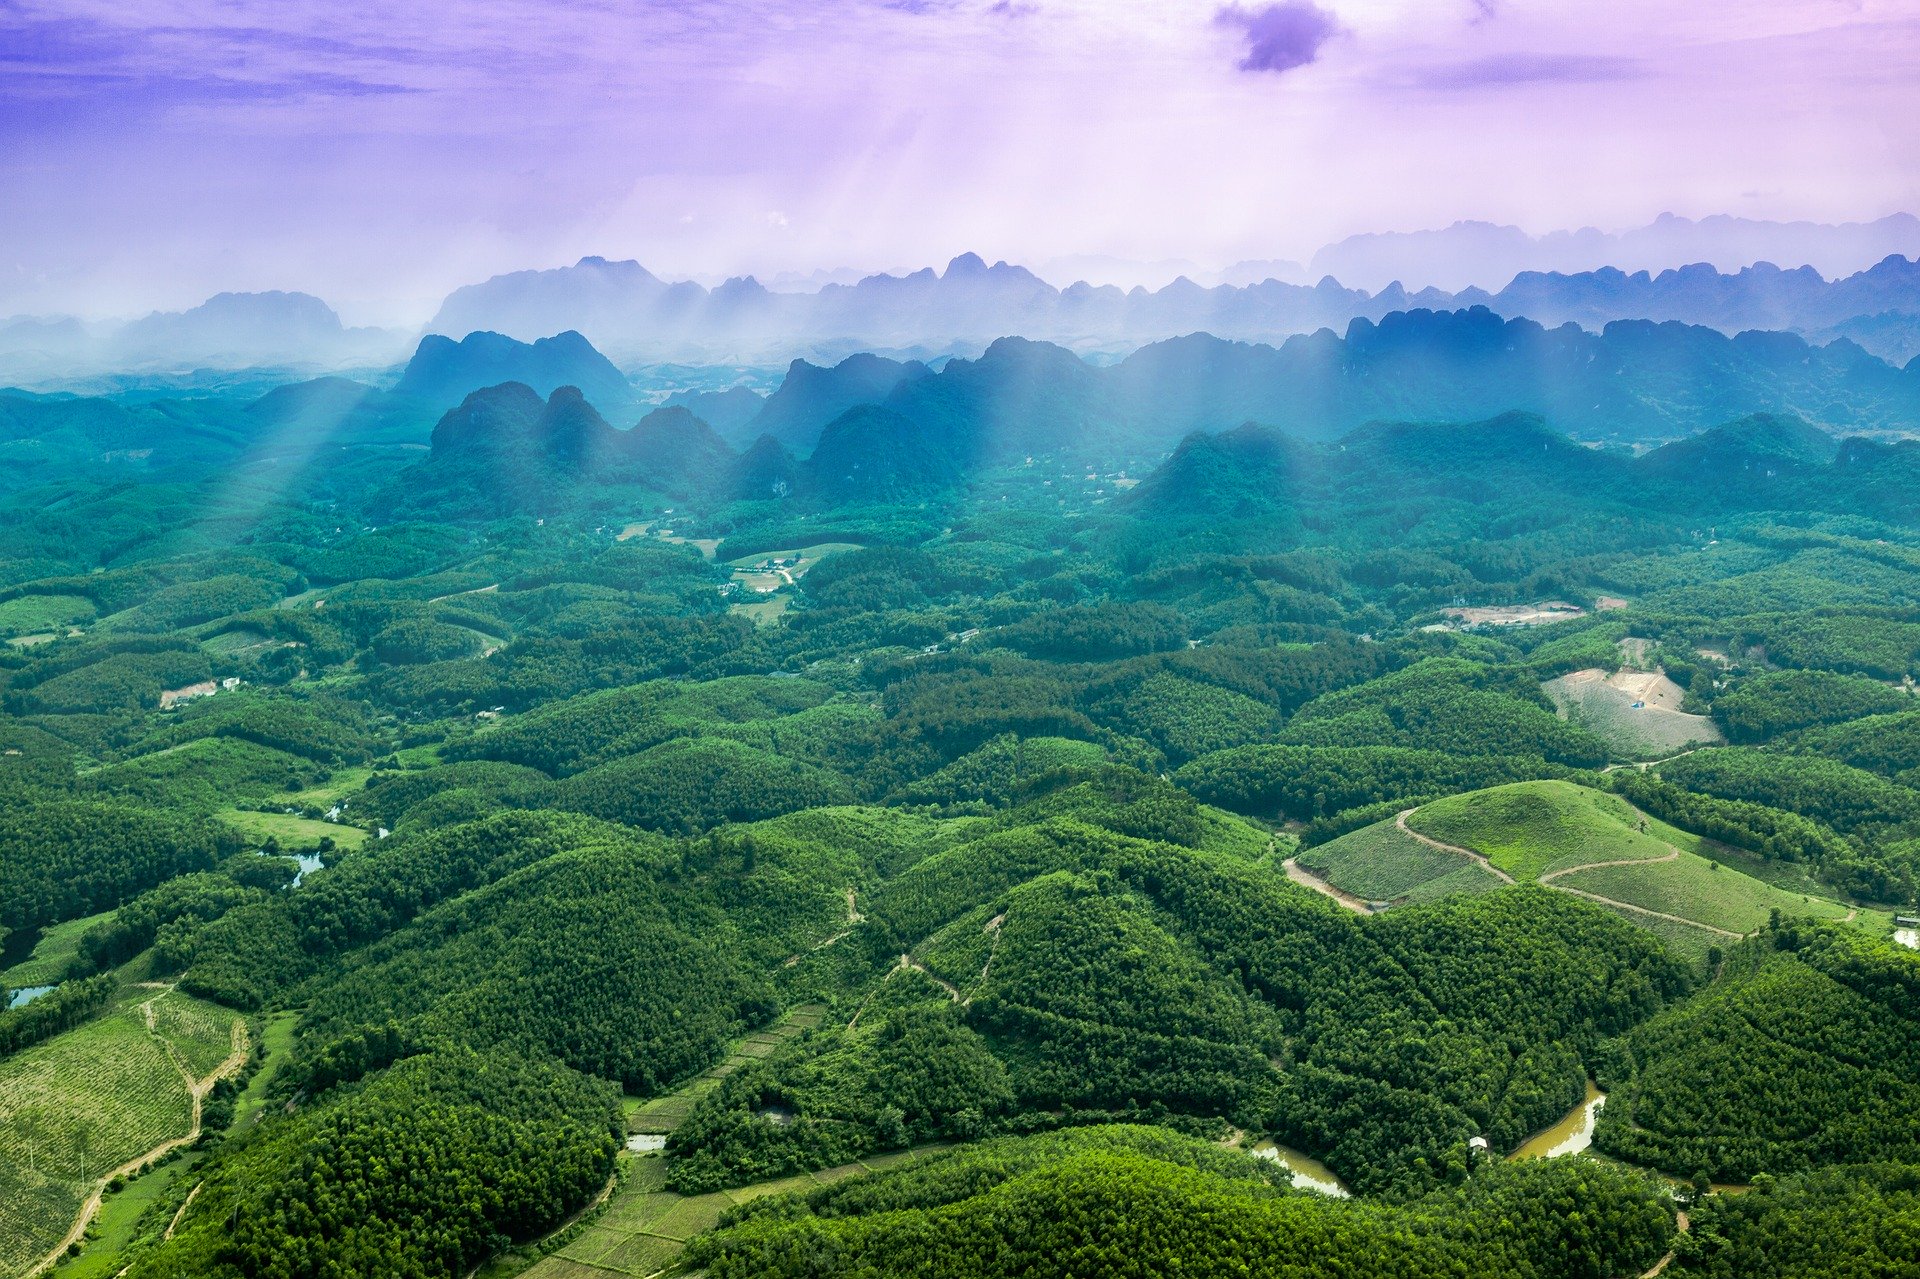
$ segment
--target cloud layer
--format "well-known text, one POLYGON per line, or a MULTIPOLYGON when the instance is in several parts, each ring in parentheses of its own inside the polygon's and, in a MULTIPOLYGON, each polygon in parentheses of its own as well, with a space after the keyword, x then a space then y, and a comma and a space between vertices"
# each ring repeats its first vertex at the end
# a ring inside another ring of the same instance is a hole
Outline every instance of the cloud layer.
POLYGON ((1442 226, 1462 218, 1550 228, 1639 225, 1663 211, 1845 221, 1920 206, 1920 17, 1910 0, 1543 0, 1284 0, 1275 4, 1128 0, 440 0, 432 6, 349 0, 0 0, 0 313, 119 314, 188 305, 219 289, 303 288, 336 300, 354 323, 420 319, 450 287, 495 272, 606 253, 674 274, 912 268, 966 251, 1031 263, 1077 253, 1222 266, 1243 258, 1297 258, 1350 232, 1442 226))

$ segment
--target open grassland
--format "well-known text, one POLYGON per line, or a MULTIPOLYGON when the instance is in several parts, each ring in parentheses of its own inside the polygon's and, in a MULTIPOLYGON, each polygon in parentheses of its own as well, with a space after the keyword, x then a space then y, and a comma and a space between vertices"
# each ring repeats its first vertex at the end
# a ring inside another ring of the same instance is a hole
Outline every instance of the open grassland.
MULTIPOLYGON (((1850 909, 1824 895, 1769 884, 1739 869, 1756 860, 1637 812, 1621 797, 1554 780, 1499 787, 1452 797, 1424 806, 1409 816, 1407 825, 1431 838, 1482 853, 1496 866, 1520 880, 1533 879, 1613 907, 1623 916, 1672 938, 1676 927, 1696 934, 1684 949, 1697 954, 1765 925, 1772 911, 1842 921, 1850 909)), ((1799 885, 1799 876, 1784 876, 1788 883, 1799 885)))
POLYGON ((75 623, 91 620, 97 612, 93 603, 84 597, 75 595, 27 595, 0 603, 0 635, 13 636, 60 630, 75 623))
POLYGON ((265 1109, 267 1088, 274 1075, 290 1056, 300 1015, 290 1011, 269 1013, 260 1029, 260 1048, 263 1064, 251 1077, 235 1102, 233 1128, 236 1132, 244 1125, 254 1123, 265 1109))
POLYGON ((761 552, 731 560, 727 566, 737 572, 753 570, 754 566, 779 560, 795 560, 798 562, 786 565, 787 571, 796 580, 827 555, 863 549, 857 543, 831 542, 802 547, 761 552))
POLYGON ((1560 780, 1517 783, 1445 798, 1417 809, 1407 820, 1410 828, 1435 840, 1477 851, 1518 881, 1536 880, 1553 872, 1604 861, 1647 860, 1669 856, 1671 848, 1659 838, 1640 830, 1642 819, 1624 799, 1560 780))
POLYGON ((747 602, 729 604, 729 612, 748 618, 756 625, 773 625, 787 612, 791 597, 784 595, 776 595, 747 602))
POLYGON ((90 1227, 80 1256, 60 1265, 58 1279, 111 1279, 119 1274, 132 1259, 135 1249, 159 1238, 171 1220, 176 1201, 175 1188, 178 1183, 191 1188, 205 1155, 190 1151, 128 1181, 121 1190, 107 1193, 90 1227))
POLYGON ((1368 901, 1417 902, 1459 892, 1487 892, 1499 887, 1499 881, 1467 858, 1428 846, 1402 830, 1394 819, 1388 819, 1298 854, 1298 864, 1311 870, 1341 890, 1368 901))
POLYGON ((329 838, 343 848, 358 848, 368 837, 365 831, 355 827, 287 814, 228 809, 216 814, 221 821, 240 830, 251 839, 263 842, 269 838, 275 839, 284 851, 317 847, 322 839, 329 838))
MULTIPOLYGON (((311 807, 328 808, 342 800, 351 801, 365 786, 373 770, 363 765, 333 769, 328 780, 294 790, 281 792, 270 797, 270 801, 282 807, 306 808, 311 807)), ((424 767, 438 762, 437 746, 423 746, 396 753, 404 767, 424 767)))
POLYGON ((0 973, 0 986, 11 988, 57 984, 63 977, 69 964, 78 954, 80 939, 94 925, 111 919, 115 912, 109 911, 64 922, 47 927, 37 940, 30 956, 0 973))
POLYGON ((1598 668, 1574 672, 1543 683, 1542 688, 1554 702, 1560 716, 1600 737, 1623 759, 1646 760, 1665 758, 1693 746, 1723 742, 1725 737, 1710 717, 1682 712, 1676 708, 1681 692, 1666 676, 1624 671, 1610 675, 1598 668))

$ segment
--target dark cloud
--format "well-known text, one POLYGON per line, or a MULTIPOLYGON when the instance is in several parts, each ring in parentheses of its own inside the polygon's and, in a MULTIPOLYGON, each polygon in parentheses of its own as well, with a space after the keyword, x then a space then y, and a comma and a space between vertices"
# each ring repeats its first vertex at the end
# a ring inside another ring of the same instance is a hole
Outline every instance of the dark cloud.
POLYGON ((1307 0, 1287 0, 1254 8, 1233 4, 1216 11, 1214 25, 1241 31, 1247 39, 1247 55, 1237 64, 1242 71, 1280 73, 1315 62, 1324 44, 1344 30, 1333 13, 1307 0))
POLYGON ((1039 5, 1028 0, 999 0, 987 11, 993 15, 1012 18, 1022 18, 1038 13, 1039 5))
POLYGON ((1585 54, 1529 53, 1522 52, 1493 55, 1434 69, 1422 78, 1428 87, 1450 89, 1541 83, 1597 83, 1635 79, 1645 73, 1639 60, 1626 57, 1585 54))

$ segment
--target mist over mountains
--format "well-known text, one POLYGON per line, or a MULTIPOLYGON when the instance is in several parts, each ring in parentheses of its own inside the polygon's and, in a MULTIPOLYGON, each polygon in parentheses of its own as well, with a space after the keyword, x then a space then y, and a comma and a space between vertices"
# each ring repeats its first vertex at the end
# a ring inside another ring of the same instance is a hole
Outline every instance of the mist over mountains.
POLYGON ((1764 221, 1721 214, 1695 220, 1665 213, 1645 227, 1615 233, 1589 228, 1533 236, 1514 226, 1466 220, 1438 230, 1358 234, 1322 248, 1309 265, 1313 276, 1333 275, 1353 287, 1380 289, 1394 281, 1443 289, 1490 288, 1525 272, 1580 273, 1612 266, 1628 272, 1658 272, 1688 264, 1704 264, 1729 273, 1754 263, 1803 264, 1830 278, 1852 274, 1889 256, 1920 257, 1920 219, 1901 212, 1869 222, 1838 224, 1764 221))
MULTIPOLYGON (((519 381, 475 390, 434 427, 431 459, 412 488, 439 504, 477 502, 476 512, 544 511, 585 487, 647 487, 678 499, 791 502, 816 510, 851 501, 919 501, 958 489, 983 472, 1044 456, 1084 461, 1090 469, 1137 468, 1173 449, 1176 474, 1198 447, 1231 490, 1271 488, 1256 476, 1289 463, 1293 444, 1341 452, 1382 433, 1379 423, 1455 423, 1518 419, 1537 425, 1479 441, 1465 426, 1434 427, 1415 434, 1431 457, 1400 457, 1395 466, 1451 474, 1523 453, 1527 473, 1544 468, 1564 487, 1604 473, 1610 486, 1629 474, 1573 440, 1638 445, 1678 439, 1638 473, 1678 490, 1701 486, 1766 494, 1766 479, 1830 461, 1833 435, 1898 434, 1920 416, 1920 365, 1898 370, 1844 342, 1818 349, 1788 334, 1726 334, 1672 323, 1615 322, 1596 335, 1569 324, 1552 329, 1479 309, 1447 313, 1419 311, 1353 322, 1344 338, 1321 332, 1274 346, 1234 343, 1202 333, 1148 346, 1112 366, 1098 367, 1057 345, 1016 338, 996 340, 978 360, 951 359, 940 370, 865 354, 826 368, 796 362, 781 388, 723 435, 698 415, 710 401, 733 410, 732 396, 687 397, 620 430, 573 386, 543 394, 519 381), (1739 432, 1713 431, 1733 420, 1745 423, 1739 432), (1234 462, 1237 438, 1253 453, 1234 462)), ((1171 498, 1166 518, 1187 518, 1171 498)))
POLYGON ((1522 272, 1499 291, 1408 289, 1396 283, 1375 292, 1344 286, 1330 276, 1312 287, 1279 282, 1205 287, 1183 278, 1154 291, 1078 283, 1058 289, 1021 267, 964 254, 939 273, 926 269, 904 276, 872 276, 852 286, 830 284, 811 294, 776 294, 747 277, 710 291, 690 282, 667 283, 635 263, 586 258, 573 267, 513 273, 455 291, 428 328, 452 336, 483 329, 527 339, 574 327, 618 361, 754 359, 796 350, 824 353, 869 349, 926 354, 979 348, 996 337, 1014 333, 1090 351, 1119 351, 1197 330, 1249 341, 1275 340, 1413 309, 1448 310, 1484 306, 1501 315, 1596 328, 1615 319, 1673 320, 1735 332, 1758 328, 1855 338, 1878 353, 1902 362, 1920 350, 1920 264, 1895 256, 1848 276, 1830 281, 1810 266, 1785 270, 1765 261, 1728 274, 1700 264, 1651 274, 1609 267, 1573 275, 1522 272))
MULTIPOLYGON (((1833 225, 1667 217, 1629 232, 1572 231, 1535 237, 1515 228, 1467 221, 1435 231, 1355 236, 1319 251, 1309 267, 1278 259, 1245 262, 1212 273, 1185 263, 1130 263, 1092 256, 1055 260, 1048 272, 1112 280, 1178 277, 1156 288, 1077 282, 1060 287, 1025 267, 962 253, 943 268, 854 278, 847 271, 732 279, 716 287, 662 278, 636 262, 587 257, 568 267, 513 272, 455 289, 423 331, 455 340, 486 331, 528 342, 575 330, 624 369, 655 363, 739 363, 778 369, 797 356, 830 361, 861 350, 916 357, 975 353, 1011 333, 1114 357, 1151 342, 1200 331, 1240 340, 1269 342, 1412 309, 1451 310, 1483 306, 1501 315, 1598 328, 1616 319, 1673 320, 1725 330, 1782 329, 1822 342, 1843 336, 1894 363, 1920 353, 1920 220, 1904 213, 1869 223, 1833 225)), ((418 334, 345 326, 328 304, 308 293, 223 293, 185 312, 158 312, 120 325, 53 316, 0 319, 0 381, 37 389, 113 390, 86 379, 185 389, 217 385, 221 371, 267 369, 289 377, 342 372, 376 379, 405 360, 418 334)))

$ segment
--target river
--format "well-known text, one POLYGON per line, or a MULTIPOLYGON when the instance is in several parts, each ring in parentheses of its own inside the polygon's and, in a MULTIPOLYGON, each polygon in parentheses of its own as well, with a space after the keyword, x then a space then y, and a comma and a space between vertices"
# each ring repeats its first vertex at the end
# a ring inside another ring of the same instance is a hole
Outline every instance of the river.
POLYGON ((1605 1102, 1605 1094, 1589 1079, 1583 1101, 1556 1124, 1529 1138, 1509 1157, 1515 1159, 1557 1157, 1587 1149, 1591 1143, 1598 1112, 1605 1102))
POLYGON ((1339 1198, 1350 1198, 1350 1192, 1335 1174, 1321 1162, 1299 1152, 1270 1142, 1263 1142, 1253 1148, 1252 1153, 1257 1157, 1276 1161, 1292 1172, 1292 1183, 1295 1187, 1339 1198))

